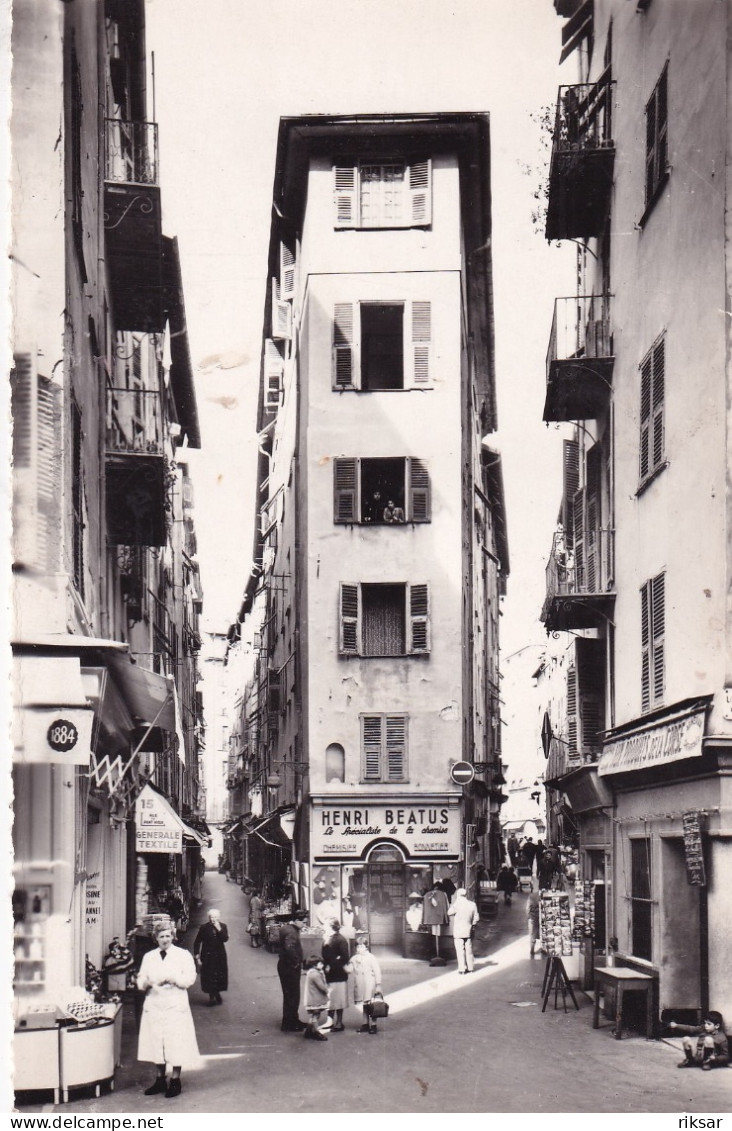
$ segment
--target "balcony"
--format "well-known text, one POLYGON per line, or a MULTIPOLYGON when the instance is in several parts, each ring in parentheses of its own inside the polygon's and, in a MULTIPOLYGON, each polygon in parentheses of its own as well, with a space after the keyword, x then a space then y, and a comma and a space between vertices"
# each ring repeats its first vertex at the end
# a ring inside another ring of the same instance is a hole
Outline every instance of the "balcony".
POLYGON ((576 538, 573 546, 567 545, 562 530, 555 533, 546 572, 546 593, 541 619, 548 631, 563 631, 604 627, 611 619, 615 596, 613 589, 614 563, 614 531, 609 529, 585 528, 581 542, 576 538))
POLYGON ((614 361, 609 309, 609 297, 601 294, 556 299, 549 346, 546 359, 547 387, 543 418, 545 422, 594 419, 607 407, 611 390, 614 361))
POLYGON ((545 232, 547 240, 588 238, 600 235, 608 212, 612 185, 615 151, 611 127, 612 100, 614 83, 604 75, 597 83, 559 87, 550 168, 547 216, 545 232))
POLYGON ((106 485, 107 533, 110 544, 130 546, 147 545, 164 545, 166 538, 166 465, 163 446, 162 404, 159 391, 108 387, 106 409, 106 485))
POLYGON ((105 119, 105 179, 104 212, 105 241, 115 329, 145 332, 161 332, 164 328, 165 318, 161 209, 158 168, 157 127, 155 123, 105 119))

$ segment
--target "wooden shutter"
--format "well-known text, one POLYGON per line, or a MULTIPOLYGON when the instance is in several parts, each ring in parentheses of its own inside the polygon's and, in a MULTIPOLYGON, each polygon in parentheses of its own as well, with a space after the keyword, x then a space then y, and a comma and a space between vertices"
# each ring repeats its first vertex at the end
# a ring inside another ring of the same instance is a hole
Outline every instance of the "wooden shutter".
POLYGON ((652 394, 652 350, 646 356, 641 364, 641 372, 640 447, 639 474, 642 482, 650 473, 650 437, 652 394))
POLYGON ((333 462, 334 488, 334 523, 354 523, 359 521, 358 508, 358 473, 359 461, 355 458, 336 458, 333 462))
POLYGON ((579 443, 575 440, 563 440, 563 482, 562 519, 567 546, 571 546, 573 534, 573 504, 575 494, 579 487, 579 443))
POLYGON ((362 780, 367 781, 381 781, 382 746, 382 737, 384 718, 380 715, 364 715, 362 719, 362 780))
POLYGON ((427 584, 418 584, 408 586, 409 610, 409 654, 428 654, 430 650, 429 615, 429 588, 427 584))
POLYGON ((269 338, 265 341, 264 360, 264 409, 270 413, 276 412, 282 401, 284 369, 284 361, 279 347, 275 341, 269 338))
POLYGON ((431 160, 411 164, 408 173, 408 182, 410 205, 410 214, 412 225, 427 225, 431 223, 431 160))
POLYGON ((414 523, 430 522, 431 516, 431 492, 429 474, 425 463, 415 458, 411 458, 407 461, 409 478, 408 487, 408 508, 407 519, 414 523))
POLYGON ((58 479, 60 462, 61 412, 61 389, 36 373, 33 357, 28 352, 14 355, 14 367, 11 376, 11 404, 13 424, 12 448, 13 452, 13 540, 15 560, 39 568, 45 572, 56 572, 59 568, 61 549, 61 517, 58 479))
POLYGON ((668 144, 667 140, 668 118, 668 70, 666 66, 646 108, 646 203, 650 202, 667 168, 668 160, 668 144))
POLYGON ((354 303, 336 303, 334 309, 333 332, 333 388, 338 389, 346 389, 355 387, 355 362, 354 303))
POLYGON ((573 547, 575 567, 574 592, 582 592, 585 586, 585 530, 584 515, 585 493, 584 489, 580 489, 575 493, 573 505, 573 547))
POLYGON ((572 756, 578 754, 578 718, 577 709, 578 697, 577 674, 576 666, 572 663, 567 672, 567 716, 568 754, 572 756))
POLYGON ((656 705, 663 701, 665 677, 665 574, 660 574, 650 582, 651 610, 652 654, 652 669, 651 674, 652 682, 653 700, 656 705))
POLYGON ((587 485, 586 489, 587 511, 587 523, 585 533, 585 551, 587 592, 598 592, 601 565, 599 539, 600 535, 600 522, 601 462, 602 456, 600 444, 594 444, 587 454, 587 485))
POLYGON ((280 274, 279 278, 280 290, 280 300, 292 300, 295 296, 297 272, 296 267, 296 258, 294 253, 286 243, 280 242, 280 274))
POLYGON ((335 228, 347 228, 356 227, 358 223, 357 194, 358 179, 356 165, 350 165, 334 166, 335 228))
POLYGON ((278 340, 290 340, 292 336, 292 309, 289 303, 281 300, 278 281, 272 278, 272 338, 278 340))
POLYGON ((388 782, 403 781, 406 775, 406 717, 401 715, 387 715, 385 721, 386 738, 385 743, 385 777, 388 782))
POLYGON ((359 585, 341 583, 340 589, 340 653, 344 655, 356 655, 360 654, 359 593, 359 585))
POLYGON ((662 338, 655 346, 653 350, 652 399, 651 413, 652 417, 651 430, 652 443, 651 458, 653 469, 657 468, 663 461, 664 449, 664 407, 665 385, 665 342, 662 338))
POLYGON ((651 681, 650 677, 651 657, 650 624, 650 581, 641 588, 641 647, 642 651, 641 664, 641 684, 642 712, 648 712, 650 705, 650 691, 651 681))
POLYGON ((411 307, 413 382, 414 387, 427 387, 431 381, 431 303, 427 301, 414 301, 411 307))

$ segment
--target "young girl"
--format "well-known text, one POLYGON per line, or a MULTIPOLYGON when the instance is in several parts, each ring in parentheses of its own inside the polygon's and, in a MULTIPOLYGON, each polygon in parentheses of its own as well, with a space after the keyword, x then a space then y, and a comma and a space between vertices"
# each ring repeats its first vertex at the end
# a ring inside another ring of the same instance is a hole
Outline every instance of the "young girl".
POLYGON ((328 1039, 319 1029, 320 1020, 323 1013, 327 1010, 330 1001, 329 988, 325 978, 323 960, 319 957, 311 957, 305 964, 307 972, 305 982, 304 1003, 308 1016, 308 1025, 303 1034, 306 1039, 324 1041, 328 1039))
POLYGON ((364 939, 360 939, 357 944, 357 951, 352 961, 353 973, 351 977, 353 988, 353 996, 356 1004, 363 1003, 364 1024, 357 1030, 362 1033, 377 1033, 377 1027, 375 1019, 371 1016, 370 1005, 375 995, 381 993, 381 972, 379 964, 375 957, 370 953, 367 943, 364 939))

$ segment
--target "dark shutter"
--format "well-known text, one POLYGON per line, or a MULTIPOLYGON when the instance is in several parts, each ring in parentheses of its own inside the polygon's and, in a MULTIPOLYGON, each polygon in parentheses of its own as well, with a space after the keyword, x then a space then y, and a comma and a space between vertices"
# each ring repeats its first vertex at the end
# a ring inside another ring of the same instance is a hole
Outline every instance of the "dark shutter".
POLYGON ((412 457, 408 462, 409 468, 409 501, 407 519, 414 523, 429 522, 431 517, 431 495, 429 473, 425 463, 412 457))
POLYGON ((362 780, 367 781, 381 781, 382 735, 384 718, 380 715, 367 715, 362 717, 362 780))
POLYGON ((641 364, 641 372, 640 447, 639 474, 642 482, 648 475, 650 470, 650 440, 652 389, 652 354, 650 351, 641 364))
POLYGON ((578 753, 578 727, 577 704, 578 699, 577 668, 572 664, 567 670, 567 724, 568 752, 571 757, 578 753))
POLYGON ((665 387, 665 342, 662 338, 653 350, 652 405, 652 464, 654 469, 660 465, 663 459, 664 451, 664 409, 665 387))
POLYGON ((359 520, 357 509, 357 498, 358 484, 357 480, 358 460, 354 458, 336 458, 333 462, 334 486, 334 523, 353 523, 359 520))
POLYGON ((579 443, 575 440, 563 440, 563 484, 562 519, 567 545, 571 545, 573 536, 573 504, 575 494, 579 487, 579 443))
POLYGON ((403 781, 406 775, 406 716, 387 715, 385 721, 386 738, 385 747, 385 777, 388 782, 403 781))
POLYGON ((651 624, 653 657, 652 672, 653 700, 655 705, 663 701, 664 694, 665 672, 665 574, 660 574, 650 582, 651 602, 651 624))
POLYGON ((650 669, 651 659, 650 636, 650 581, 641 588, 641 640, 642 656, 641 679, 642 712, 648 712, 650 705, 650 669))

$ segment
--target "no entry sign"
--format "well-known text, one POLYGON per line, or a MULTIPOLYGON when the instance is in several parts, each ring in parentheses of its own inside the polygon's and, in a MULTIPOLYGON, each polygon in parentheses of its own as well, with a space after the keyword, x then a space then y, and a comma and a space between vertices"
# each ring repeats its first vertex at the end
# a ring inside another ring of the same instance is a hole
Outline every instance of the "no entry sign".
POLYGON ((457 761, 451 768, 450 774, 454 783, 463 785, 468 784, 473 780, 475 772, 473 765, 466 761, 457 761))

